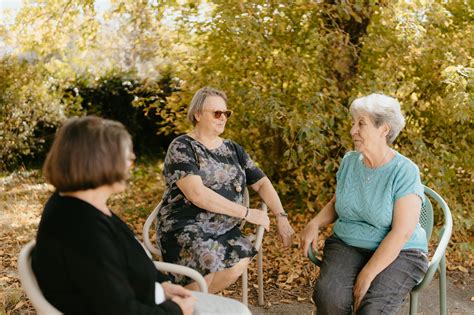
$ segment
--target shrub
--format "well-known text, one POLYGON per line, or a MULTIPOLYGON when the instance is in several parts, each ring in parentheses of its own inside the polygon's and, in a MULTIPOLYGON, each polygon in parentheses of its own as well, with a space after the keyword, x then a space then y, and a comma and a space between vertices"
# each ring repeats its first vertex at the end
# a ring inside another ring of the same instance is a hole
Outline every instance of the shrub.
POLYGON ((0 61, 0 108, 0 140, 2 144, 0 148, 0 169, 14 168, 28 160, 43 150, 45 144, 54 132, 55 128, 66 118, 65 109, 68 105, 63 103, 61 91, 57 87, 57 82, 49 76, 41 64, 34 64, 11 57, 7 57, 0 61))
POLYGON ((171 137, 162 134, 158 136, 160 126, 166 124, 158 113, 167 96, 175 90, 170 84, 171 78, 165 75, 159 82, 143 81, 135 78, 132 74, 122 73, 115 73, 91 80, 83 78, 77 80, 75 85, 68 88, 68 92, 72 94, 81 104, 83 114, 94 115, 119 121, 123 123, 132 136, 134 144, 134 150, 138 153, 154 154, 162 152, 169 144, 171 137))

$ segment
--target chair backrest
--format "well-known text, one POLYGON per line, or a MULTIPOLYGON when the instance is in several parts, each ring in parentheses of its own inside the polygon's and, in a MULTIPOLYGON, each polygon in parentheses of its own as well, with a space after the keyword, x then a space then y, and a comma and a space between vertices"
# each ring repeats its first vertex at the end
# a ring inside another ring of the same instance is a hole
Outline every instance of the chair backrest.
MULTIPOLYGON (((440 262, 445 256, 445 252, 452 233, 452 225, 453 225, 451 212, 447 204, 443 198, 437 193, 429 187, 424 186, 425 195, 429 197, 436 202, 436 208, 441 210, 441 212, 443 219, 443 224, 440 228, 439 233, 439 240, 434 252, 431 258, 428 269, 422 282, 415 287, 414 290, 420 290, 427 286, 431 281, 435 273, 438 268, 440 262)), ((431 211, 431 220, 433 220, 433 204, 430 203, 431 211)), ((432 222, 430 226, 433 226, 432 222)), ((428 231, 426 232, 428 237, 428 231)), ((431 230, 430 233, 431 236, 431 230)))
POLYGON ((428 194, 425 190, 425 200, 422 206, 420 214, 420 219, 419 219, 421 227, 425 230, 427 240, 429 241, 431 237, 433 228, 434 220, 433 207, 429 198, 428 199, 429 193, 428 194))
MULTIPOLYGON (((162 201, 160 201, 160 202, 148 217, 144 224, 142 233, 143 235, 143 241, 146 248, 152 253, 156 255, 160 258, 160 261, 162 258, 162 254, 158 246, 153 245, 153 244, 150 238, 150 231, 153 224, 156 223, 157 215, 162 205, 162 201)), ((157 229, 156 228, 152 230, 154 230, 156 233, 157 229)), ((154 238, 157 239, 157 237, 154 238)))
POLYGON ((63 314, 48 302, 42 293, 35 276, 31 266, 31 255, 35 245, 34 239, 24 246, 21 251, 18 260, 18 270, 21 283, 24 290, 26 294, 30 300, 33 306, 40 315, 44 314, 53 315, 59 314, 63 314))

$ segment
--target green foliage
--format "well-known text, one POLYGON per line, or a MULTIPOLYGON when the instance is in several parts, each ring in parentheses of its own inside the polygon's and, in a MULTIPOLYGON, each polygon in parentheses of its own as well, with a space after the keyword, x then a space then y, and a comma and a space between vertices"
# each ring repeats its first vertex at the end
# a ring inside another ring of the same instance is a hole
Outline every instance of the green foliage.
POLYGON ((473 168, 472 152, 474 131, 473 127, 474 93, 474 61, 469 47, 474 47, 474 23, 473 8, 466 5, 464 1, 451 1, 443 5, 436 3, 425 5, 419 1, 382 8, 373 16, 368 34, 364 37, 357 79, 353 81, 352 95, 358 95, 373 91, 382 91, 398 98, 408 118, 407 125, 397 142, 400 151, 414 160, 421 169, 423 183, 432 187, 445 197, 454 213, 455 226, 458 231, 468 231, 472 229, 473 220, 470 212, 473 206, 472 172, 473 168), (396 15, 397 19, 389 18, 396 15))
MULTIPOLYGON (((229 122, 227 136, 243 144, 276 184, 278 191, 284 195, 286 203, 293 202, 299 210, 323 205, 333 192, 335 184, 334 176, 342 154, 352 148, 349 132, 350 119, 346 109, 353 98, 375 92, 382 92, 399 98, 409 123, 394 146, 420 166, 424 182, 447 197, 454 213, 456 230, 467 233, 472 230, 472 166, 473 62, 470 47, 474 47, 472 8, 464 0, 441 3, 430 1, 392 2, 381 1, 366 5, 344 2, 319 2, 296 1, 289 5, 268 1, 213 1, 211 15, 203 22, 192 25, 202 39, 194 43, 194 51, 199 53, 194 67, 185 67, 177 74, 184 82, 181 90, 166 104, 177 118, 182 118, 193 93, 205 84, 224 89, 229 95, 229 106, 237 112, 229 122)), ((190 126, 178 121, 177 130, 186 130, 190 126)))
POLYGON ((72 96, 81 103, 81 114, 94 115, 123 122, 133 139, 135 152, 152 154, 162 152, 170 142, 172 138, 163 136, 158 137, 159 126, 170 128, 169 123, 164 122, 159 113, 167 96, 171 94, 174 90, 171 84, 171 78, 167 76, 163 77, 159 82, 141 81, 132 74, 122 73, 115 73, 93 80, 82 78, 76 80, 75 84, 67 89, 72 96), (142 109, 147 105, 146 112, 142 109))
POLYGON ((47 71, 40 65, 32 65, 12 57, 1 59, 0 64, 0 109, 0 140, 2 144, 0 148, 0 170, 17 166, 26 158, 30 157, 42 150, 45 143, 54 132, 56 128, 65 118, 66 99, 62 99, 62 94, 53 78, 49 77, 47 71))
MULTIPOLYGON (((204 40, 195 42, 195 51, 201 53, 194 68, 178 74, 183 80, 182 92, 166 105, 182 115, 194 91, 205 85, 212 85, 227 91, 230 101, 229 106, 237 113, 229 122, 227 135, 244 145, 276 184, 279 192, 286 196, 286 202, 294 201, 299 209, 312 208, 316 199, 320 207, 334 190, 334 173, 341 157, 350 145, 345 91, 340 89, 351 73, 356 50, 352 41, 357 41, 357 35, 364 32, 372 10, 360 10, 349 5, 335 5, 311 3, 302 1, 287 5, 276 2, 261 1, 243 2, 213 1, 214 9, 211 17, 196 27, 204 40), (353 25, 351 33, 345 32, 343 26, 353 25)), ((178 125, 184 131, 187 126, 178 125)))
POLYGON ((157 6, 154 2, 125 0, 111 2, 111 8, 100 19, 92 1, 40 0, 36 5, 26 4, 13 25, 1 25, 0 34, 19 53, 31 54, 34 64, 2 63, 1 102, 9 105, 1 109, 2 133, 8 153, 2 153, 2 161, 15 160, 17 155, 37 151, 41 138, 36 139, 36 122, 53 127, 68 113, 82 114, 83 110, 123 121, 136 136, 138 142, 159 133, 172 135, 190 130, 185 118, 187 107, 195 91, 207 84, 227 91, 230 107, 236 113, 229 121, 226 136, 242 144, 270 177, 291 209, 316 211, 332 196, 335 186, 335 172, 344 153, 353 147, 349 134, 350 119, 347 109, 353 98, 375 92, 381 92, 398 97, 407 116, 407 126, 395 143, 395 148, 419 165, 425 183, 447 198, 454 215, 456 231, 463 237, 472 232, 471 210, 473 206, 472 178, 473 114, 474 36, 473 7, 465 0, 442 1, 425 0, 405 1, 222 1, 162 1, 157 6), (29 128, 17 126, 26 119, 29 128), (131 80, 125 73, 134 73, 131 80), (18 132, 20 141, 13 140, 18 132), (67 93, 59 92, 68 87, 67 93))

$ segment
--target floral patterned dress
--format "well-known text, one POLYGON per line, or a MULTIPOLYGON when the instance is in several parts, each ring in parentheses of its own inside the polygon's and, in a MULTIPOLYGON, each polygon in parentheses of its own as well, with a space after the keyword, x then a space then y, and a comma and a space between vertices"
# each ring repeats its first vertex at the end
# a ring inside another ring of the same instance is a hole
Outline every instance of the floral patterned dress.
MULTIPOLYGON (((166 189, 164 193, 162 206, 157 216, 158 242, 165 261, 190 267, 204 275, 232 267, 243 258, 255 256, 256 251, 249 238, 243 235, 239 227, 241 219, 208 211, 200 208, 189 202, 176 184, 178 180, 188 175, 197 175, 201 177, 204 185, 224 197, 234 202, 242 204, 244 187, 255 183, 265 175, 255 164, 240 145, 230 140, 224 140, 222 145, 214 149, 209 149, 199 142, 187 135, 183 135, 176 138, 169 146, 164 165, 164 174, 166 182, 166 189)), ((182 276, 175 276, 175 282, 184 285, 189 284, 191 280, 182 276)))

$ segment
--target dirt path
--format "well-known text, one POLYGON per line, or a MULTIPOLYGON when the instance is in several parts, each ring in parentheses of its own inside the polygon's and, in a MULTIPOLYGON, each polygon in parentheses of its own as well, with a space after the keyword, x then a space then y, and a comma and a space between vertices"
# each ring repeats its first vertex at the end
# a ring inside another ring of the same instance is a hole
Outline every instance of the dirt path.
MULTIPOLYGON (((474 314, 474 301, 471 300, 474 295, 474 283, 472 275, 469 278, 469 284, 463 286, 449 278, 447 287, 448 293, 448 313, 452 315, 470 315, 474 314)), ((250 306, 253 315, 282 315, 286 314, 297 315, 309 315, 316 314, 314 305, 308 302, 294 303, 291 304, 278 304, 264 307, 250 306)), ((419 294, 418 314, 427 315, 436 314, 440 314, 439 308, 438 279, 434 279, 430 285, 423 291, 419 294)), ((399 313, 399 315, 405 314, 409 314, 409 302, 408 299, 406 303, 399 313)))
MULTIPOLYGON (((16 267, 17 258, 21 247, 34 237, 44 203, 53 190, 51 186, 44 184, 37 170, 14 173, 0 178, 0 314, 35 314, 20 285, 16 267)), ((318 269, 300 254, 296 240, 290 249, 282 249, 273 228, 264 238, 264 276, 266 307, 250 307, 255 314, 311 314, 314 308, 309 299, 311 295, 311 288, 317 276, 318 269)), ((160 198, 163 186, 158 179, 161 172, 158 161, 154 164, 136 167, 127 191, 111 200, 111 208, 125 220, 138 236, 140 234, 145 218, 160 198)), ((451 314, 474 314, 474 303, 471 299, 474 295, 473 274, 473 260, 471 255, 466 258, 448 259, 449 278, 448 293, 448 306, 451 314)), ((439 314, 438 307, 437 282, 433 282, 429 289, 421 294, 419 311, 425 314, 439 314)), ((254 285, 256 281, 256 265, 252 263, 249 269, 249 299, 250 305, 257 305, 254 285)), ((291 220, 297 234, 313 214, 309 213, 293 214, 291 220)), ((239 283, 223 291, 223 295, 239 299, 241 295, 239 283)), ((326 232, 321 230, 322 239, 326 232)), ((408 313, 405 308, 401 314, 408 313)))

